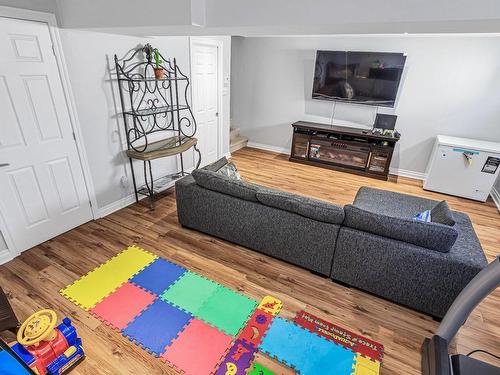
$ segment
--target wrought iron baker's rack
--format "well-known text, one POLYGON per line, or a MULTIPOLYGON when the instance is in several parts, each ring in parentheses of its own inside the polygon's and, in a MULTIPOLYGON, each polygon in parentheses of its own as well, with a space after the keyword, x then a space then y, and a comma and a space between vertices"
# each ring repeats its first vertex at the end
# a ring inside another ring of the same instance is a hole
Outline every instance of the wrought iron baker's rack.
POLYGON ((114 55, 123 119, 125 126, 127 145, 126 153, 129 158, 136 201, 139 202, 139 195, 149 196, 150 206, 154 210, 154 198, 157 193, 171 186, 172 181, 187 174, 184 169, 183 153, 193 147, 198 155, 197 169, 201 162, 201 154, 197 147, 197 140, 195 136, 197 128, 196 122, 188 100, 190 82, 188 76, 182 73, 177 64, 175 59, 166 59, 157 51, 162 61, 159 67, 163 72, 162 77, 156 79, 155 74, 156 63, 152 60, 155 51, 149 43, 144 46, 135 50, 130 57, 121 61, 114 55), (151 161, 156 159, 179 155, 180 163, 180 172, 154 179, 152 170, 151 161), (133 160, 143 161, 144 185, 140 187, 137 186, 133 160))

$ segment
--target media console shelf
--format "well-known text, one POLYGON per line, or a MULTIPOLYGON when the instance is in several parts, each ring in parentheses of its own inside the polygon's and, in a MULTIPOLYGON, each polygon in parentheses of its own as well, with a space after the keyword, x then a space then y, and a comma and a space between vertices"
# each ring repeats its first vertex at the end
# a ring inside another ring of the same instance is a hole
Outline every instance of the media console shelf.
POLYGON ((371 177, 383 180, 388 180, 389 168, 397 138, 374 134, 369 130, 300 121, 292 124, 293 130, 293 137, 290 157, 290 161, 333 169, 371 177))

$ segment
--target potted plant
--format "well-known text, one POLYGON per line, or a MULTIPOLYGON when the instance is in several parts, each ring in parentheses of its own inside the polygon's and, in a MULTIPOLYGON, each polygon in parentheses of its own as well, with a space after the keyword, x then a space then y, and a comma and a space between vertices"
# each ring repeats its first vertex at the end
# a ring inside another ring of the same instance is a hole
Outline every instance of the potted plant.
POLYGON ((155 48, 154 51, 154 55, 155 65, 154 70, 155 78, 160 80, 164 78, 164 70, 162 66, 161 67, 162 61, 160 57, 160 54, 157 48, 155 48))

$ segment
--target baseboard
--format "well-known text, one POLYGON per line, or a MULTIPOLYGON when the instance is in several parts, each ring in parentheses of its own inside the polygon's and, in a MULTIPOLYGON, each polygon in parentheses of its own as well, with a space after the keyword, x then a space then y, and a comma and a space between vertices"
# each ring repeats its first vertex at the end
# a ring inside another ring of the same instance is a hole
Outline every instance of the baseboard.
POLYGON ((389 173, 394 175, 420 180, 425 180, 426 178, 426 174, 421 172, 417 172, 409 170, 402 169, 396 168, 390 168, 389 173))
POLYGON ((259 143, 248 141, 247 147, 252 148, 254 148, 277 153, 288 154, 290 153, 290 149, 286 148, 259 143))
POLYGON ((119 200, 98 209, 99 217, 100 218, 107 216, 134 203, 135 203, 135 196, 136 195, 132 194, 131 195, 124 197, 119 200))
MULTIPOLYGON (((101 218, 109 215, 134 203, 135 203, 135 194, 131 194, 131 195, 124 197, 119 200, 98 209, 99 218, 101 218)), ((174 186, 176 179, 170 183, 166 189, 168 189, 174 186)), ((194 168, 193 167, 186 170, 187 173, 191 173, 194 168)), ((146 198, 146 196, 140 195, 139 200, 146 198)))
POLYGON ((231 158, 231 152, 228 152, 224 154, 223 153, 222 157, 226 157, 227 159, 231 158))
POLYGON ((490 194, 494 202, 497 207, 497 208, 500 212, 500 192, 494 187, 493 187, 490 194))
MULTIPOLYGON (((7 248, 6 250, 0 251, 0 265, 7 263, 15 257, 7 248)), ((18 255, 17 253, 16 257, 18 255)))
MULTIPOLYGON (((426 174, 421 172, 417 172, 403 169, 395 168, 391 168, 389 173, 398 176, 421 180, 425 180, 426 174)), ((248 143, 248 147, 253 148, 279 153, 285 154, 289 154, 290 150, 287 148, 283 148, 275 146, 249 141, 248 143)))

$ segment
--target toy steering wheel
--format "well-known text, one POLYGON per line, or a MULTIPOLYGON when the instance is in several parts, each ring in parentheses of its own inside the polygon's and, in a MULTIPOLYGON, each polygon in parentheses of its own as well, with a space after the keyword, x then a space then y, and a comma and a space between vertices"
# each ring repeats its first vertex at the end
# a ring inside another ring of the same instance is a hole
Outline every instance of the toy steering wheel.
POLYGON ((25 346, 37 345, 39 343, 55 333, 54 329, 57 323, 57 314, 52 310, 48 309, 44 309, 33 314, 28 318, 25 321, 21 326, 17 334, 17 341, 21 344, 25 346))

